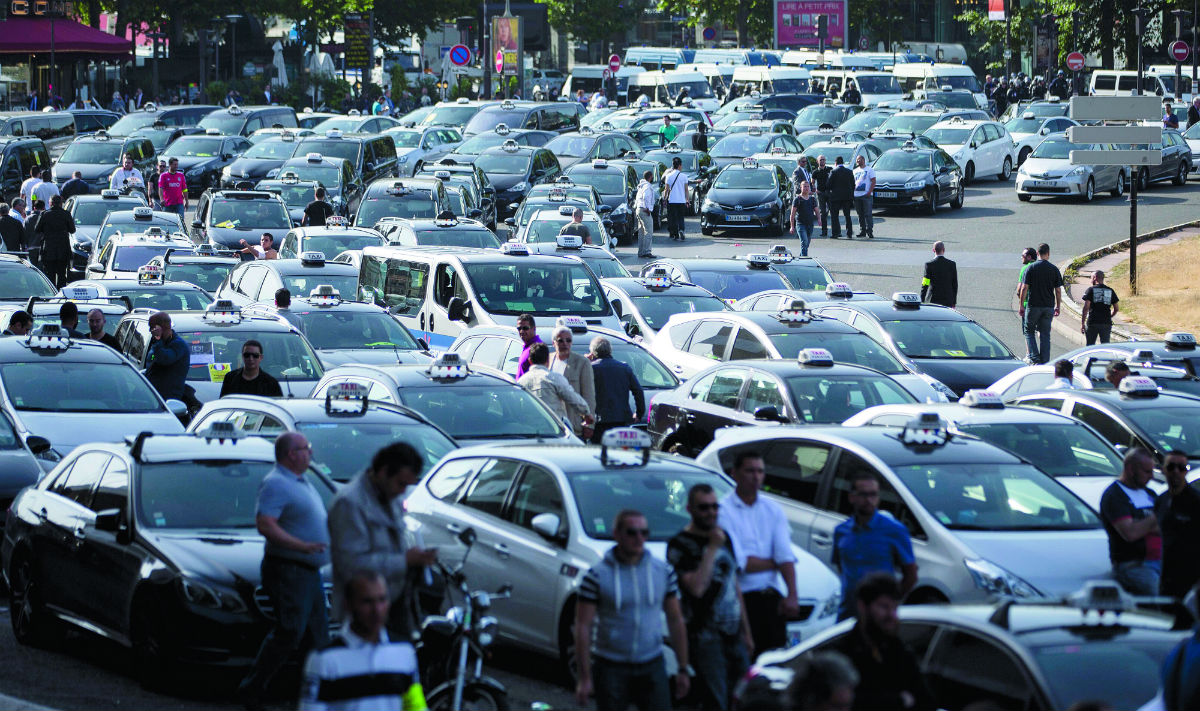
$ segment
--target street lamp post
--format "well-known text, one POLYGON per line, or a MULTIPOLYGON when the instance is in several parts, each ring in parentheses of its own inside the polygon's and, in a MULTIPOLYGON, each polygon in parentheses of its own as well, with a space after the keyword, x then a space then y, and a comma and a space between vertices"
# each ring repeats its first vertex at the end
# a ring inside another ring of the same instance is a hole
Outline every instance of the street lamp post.
POLYGON ((232 27, 231 38, 231 82, 236 79, 237 75, 236 52, 236 35, 237 23, 242 19, 242 15, 233 14, 224 16, 226 20, 230 21, 232 27))
MULTIPOLYGON (((1072 52, 1079 52, 1079 27, 1083 18, 1083 12, 1076 10, 1071 13, 1072 21, 1072 52)), ((1082 71, 1075 71, 1073 79, 1072 95, 1082 95, 1082 71)))
POLYGON ((222 18, 218 17, 212 19, 210 23, 214 25, 214 40, 213 42, 214 48, 215 68, 214 80, 219 82, 221 80, 220 67, 220 45, 223 38, 224 32, 223 22, 222 18))
MULTIPOLYGON (((1185 19, 1193 14, 1192 12, 1179 9, 1171 11, 1175 19, 1175 36, 1176 40, 1181 40, 1182 34, 1182 24, 1185 19)), ((1175 73, 1175 97, 1176 101, 1182 101, 1182 62, 1177 61, 1175 73)))
POLYGON ((1047 54, 1047 77, 1053 76, 1056 64, 1058 49, 1058 30, 1057 25, 1058 15, 1051 13, 1046 13, 1041 16, 1042 25, 1047 35, 1050 48, 1047 54))
MULTIPOLYGON (((1129 269, 1130 289, 1132 294, 1137 295, 1137 217, 1138 185, 1140 181, 1140 169, 1137 165, 1131 168, 1130 195, 1130 254, 1129 269)), ((1135 21, 1135 33, 1137 44, 1137 83, 1135 94, 1140 97, 1143 93, 1143 80, 1142 39, 1150 11, 1140 6, 1132 11, 1135 21)))
POLYGON ((1004 52, 1005 64, 1005 73, 1007 80, 1011 82, 1013 80, 1012 65, 1011 38, 1011 3, 1006 0, 1005 5, 1005 48, 1004 52))
POLYGON ((152 40, 152 100, 157 102, 159 94, 159 41, 169 36, 165 33, 160 31, 146 33, 146 36, 152 40))

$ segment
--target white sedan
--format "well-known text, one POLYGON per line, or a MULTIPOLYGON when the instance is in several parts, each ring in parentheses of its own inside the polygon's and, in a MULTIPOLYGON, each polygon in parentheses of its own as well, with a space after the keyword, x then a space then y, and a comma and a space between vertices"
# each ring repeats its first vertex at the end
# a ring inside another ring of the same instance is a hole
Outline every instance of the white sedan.
POLYGON ((1009 120, 1005 125, 1015 145, 1017 153, 1017 165, 1021 165, 1035 148, 1049 135, 1066 131, 1068 127, 1080 125, 1077 121, 1066 117, 1052 117, 1036 116, 1033 112, 1027 111, 1020 116, 1009 120))

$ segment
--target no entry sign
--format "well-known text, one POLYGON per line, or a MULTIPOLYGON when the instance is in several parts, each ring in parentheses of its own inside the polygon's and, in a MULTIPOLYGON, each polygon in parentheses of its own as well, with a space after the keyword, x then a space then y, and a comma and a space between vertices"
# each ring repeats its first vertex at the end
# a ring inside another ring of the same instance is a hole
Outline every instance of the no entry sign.
POLYGON ((1189 55, 1189 47, 1187 43, 1181 40, 1176 40, 1169 45, 1169 53, 1173 60, 1177 62, 1182 62, 1186 61, 1189 55))
POLYGON ((1083 54, 1079 52, 1071 52, 1066 59, 1066 64, 1069 69, 1073 71, 1080 71, 1084 68, 1085 62, 1085 58, 1083 54))

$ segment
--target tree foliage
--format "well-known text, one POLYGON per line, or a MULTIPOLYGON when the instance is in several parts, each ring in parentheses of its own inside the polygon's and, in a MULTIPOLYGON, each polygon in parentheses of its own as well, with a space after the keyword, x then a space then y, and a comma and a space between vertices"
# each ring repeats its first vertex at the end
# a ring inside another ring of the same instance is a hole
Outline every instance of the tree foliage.
POLYGON ((725 26, 735 28, 739 46, 769 46, 773 40, 773 22, 772 15, 774 7, 772 0, 659 0, 658 7, 660 11, 687 18, 684 23, 688 27, 705 26, 719 22, 725 26))
POLYGON ((547 7, 547 18, 550 25, 578 40, 594 42, 616 38, 635 26, 637 20, 647 8, 646 0, 536 0, 547 7))

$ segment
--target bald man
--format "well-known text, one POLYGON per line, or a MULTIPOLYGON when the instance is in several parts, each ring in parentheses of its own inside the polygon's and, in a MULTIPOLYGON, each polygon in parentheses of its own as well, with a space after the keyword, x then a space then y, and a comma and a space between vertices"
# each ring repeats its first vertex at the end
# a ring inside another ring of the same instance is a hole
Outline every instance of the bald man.
POLYGON ((115 337, 105 332, 106 320, 105 314, 99 308, 94 308, 88 312, 87 319, 89 331, 85 338, 91 340, 98 341, 106 345, 119 352, 120 351, 119 344, 115 337))
POLYGON ((952 308, 956 307, 958 286, 956 264, 944 256, 945 246, 942 241, 936 241, 933 246, 935 258, 925 263, 921 291, 922 301, 952 308))

